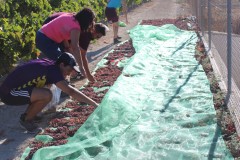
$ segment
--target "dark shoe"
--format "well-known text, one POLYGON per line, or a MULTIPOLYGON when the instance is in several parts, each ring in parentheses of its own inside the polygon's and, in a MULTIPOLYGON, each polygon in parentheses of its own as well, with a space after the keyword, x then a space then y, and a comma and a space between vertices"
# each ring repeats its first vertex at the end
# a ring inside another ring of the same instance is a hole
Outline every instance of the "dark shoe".
POLYGON ((67 85, 71 85, 72 87, 76 87, 75 84, 71 83, 71 82, 67 80, 65 81, 69 84, 67 85))
POLYGON ((19 122, 21 127, 24 129, 26 129, 28 133, 36 134, 42 132, 43 130, 43 129, 39 127, 39 126, 32 121, 25 121, 27 120, 23 121, 21 118, 21 116, 19 122))
POLYGON ((84 77, 81 73, 77 73, 76 76, 69 78, 72 80, 79 80, 84 78, 84 77))
POLYGON ((121 41, 118 40, 118 38, 114 38, 114 44, 117 44, 121 42, 121 41))
POLYGON ((20 120, 25 121, 26 113, 24 113, 20 115, 20 120))
POLYGON ((41 116, 37 116, 39 115, 35 116, 33 120, 35 122, 33 123, 38 123, 42 121, 43 117, 41 116))
POLYGON ((69 95, 64 92, 61 92, 60 98, 70 97, 69 96, 69 95))
MULTIPOLYGON (((38 115, 34 117, 33 121, 34 123, 38 123, 42 121, 43 117, 42 119, 42 116, 38 116, 38 115)), ((26 113, 22 113, 24 114, 21 114, 20 119, 23 121, 25 121, 26 113)))
POLYGON ((121 39, 123 37, 117 36, 117 39, 121 39))
POLYGON ((69 83, 70 86, 75 87, 76 87, 76 85, 72 83, 69 83))

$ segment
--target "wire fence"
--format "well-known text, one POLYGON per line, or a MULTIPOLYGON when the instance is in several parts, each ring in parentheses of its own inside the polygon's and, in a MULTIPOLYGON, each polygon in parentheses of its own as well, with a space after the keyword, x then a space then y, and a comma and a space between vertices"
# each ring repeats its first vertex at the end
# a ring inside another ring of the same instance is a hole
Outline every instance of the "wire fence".
POLYGON ((240 0, 190 0, 189 3, 192 9, 192 13, 196 18, 201 31, 201 35, 210 58, 213 67, 216 73, 221 89, 226 92, 225 100, 234 120, 238 135, 240 135, 240 75, 240 0))

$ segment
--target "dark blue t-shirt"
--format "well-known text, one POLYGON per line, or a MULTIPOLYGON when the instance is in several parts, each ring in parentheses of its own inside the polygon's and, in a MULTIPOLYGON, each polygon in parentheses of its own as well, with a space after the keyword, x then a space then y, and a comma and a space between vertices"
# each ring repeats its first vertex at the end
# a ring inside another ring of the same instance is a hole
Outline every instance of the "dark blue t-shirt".
POLYGON ((0 92, 1 94, 5 94, 9 93, 12 89, 20 90, 24 88, 28 87, 32 88, 37 87, 41 88, 49 84, 55 84, 60 81, 64 80, 64 78, 58 66, 53 63, 55 62, 47 59, 36 59, 38 60, 33 60, 19 66, 13 71, 9 74, 0 87, 0 92))

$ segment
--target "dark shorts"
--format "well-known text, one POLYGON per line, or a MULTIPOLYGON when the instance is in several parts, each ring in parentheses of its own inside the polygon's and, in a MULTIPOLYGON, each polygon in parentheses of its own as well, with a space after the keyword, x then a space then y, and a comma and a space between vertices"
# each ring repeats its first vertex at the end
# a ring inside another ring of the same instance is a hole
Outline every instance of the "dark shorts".
POLYGON ((57 43, 46 36, 40 31, 37 31, 36 36, 36 46, 46 57, 55 61, 57 60, 57 59, 62 53, 63 44, 61 43, 57 43))
POLYGON ((16 90, 14 89, 10 91, 10 93, 2 95, 0 95, 2 102, 8 105, 22 105, 29 104, 30 102, 30 98, 33 88, 25 88, 22 90, 16 90))
POLYGON ((116 8, 110 8, 106 7, 105 12, 105 16, 106 16, 108 21, 113 23, 118 22, 119 18, 119 16, 118 16, 116 8))

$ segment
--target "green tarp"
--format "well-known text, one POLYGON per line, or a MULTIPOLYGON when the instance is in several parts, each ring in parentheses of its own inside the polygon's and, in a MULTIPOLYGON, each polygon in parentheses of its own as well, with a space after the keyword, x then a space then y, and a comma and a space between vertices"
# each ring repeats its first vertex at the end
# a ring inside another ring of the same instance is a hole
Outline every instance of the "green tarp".
POLYGON ((76 133, 73 137, 69 138, 69 142, 65 145, 48 147, 40 149, 33 156, 34 160, 60 159, 73 160, 77 159, 84 160, 92 159, 101 160, 187 160, 220 159, 224 160, 233 159, 225 145, 216 122, 216 115, 213 104, 213 99, 208 80, 202 67, 194 58, 196 42, 198 38, 195 32, 181 30, 172 25, 165 25, 161 27, 157 27, 148 25, 138 25, 129 31, 136 53, 128 62, 125 66, 123 72, 107 93, 99 106, 91 115, 76 133))

